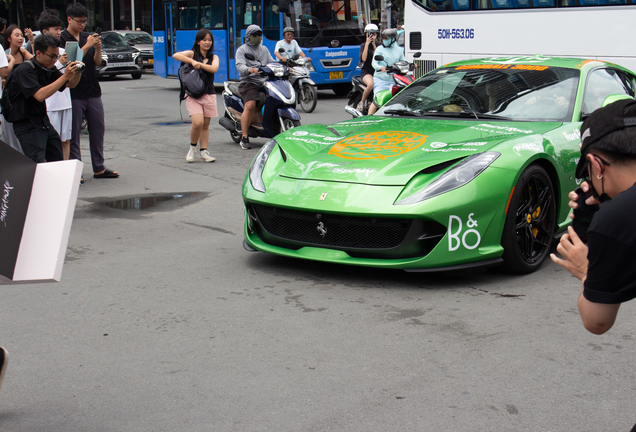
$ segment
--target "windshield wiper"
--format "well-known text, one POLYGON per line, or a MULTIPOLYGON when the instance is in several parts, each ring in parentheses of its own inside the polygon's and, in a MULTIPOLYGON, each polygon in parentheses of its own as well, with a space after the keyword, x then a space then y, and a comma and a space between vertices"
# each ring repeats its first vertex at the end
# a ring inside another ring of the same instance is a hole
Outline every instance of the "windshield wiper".
POLYGON ((479 113, 477 117, 477 113, 473 111, 469 112, 468 111, 456 112, 450 112, 438 111, 436 112, 426 112, 421 115, 426 116, 431 116, 454 117, 467 117, 478 119, 476 120, 483 119, 510 120, 510 121, 514 120, 512 118, 501 116, 496 115, 479 113))
POLYGON ((393 114, 398 115, 413 116, 418 117, 421 115, 406 109, 390 109, 388 110, 383 111, 383 114, 393 114))

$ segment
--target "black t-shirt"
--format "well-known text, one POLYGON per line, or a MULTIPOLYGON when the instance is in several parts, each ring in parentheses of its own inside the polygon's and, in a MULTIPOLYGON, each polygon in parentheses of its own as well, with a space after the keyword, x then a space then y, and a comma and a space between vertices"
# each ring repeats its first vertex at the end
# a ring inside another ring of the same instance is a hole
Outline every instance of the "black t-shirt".
MULTIPOLYGON (((101 88, 98 81, 96 71, 96 66, 94 60, 95 48, 91 47, 84 55, 82 62, 85 64, 85 68, 82 74, 80 81, 76 87, 71 89, 71 95, 72 99, 87 99, 101 96, 101 88)), ((62 47, 65 47, 67 42, 79 42, 79 48, 83 47, 87 43, 87 39, 90 33, 81 31, 79 41, 67 30, 63 30, 60 38, 62 47)))
MULTIPOLYGON (((373 59, 375 49, 375 45, 372 41, 369 45, 367 52, 367 56, 366 60, 362 63, 361 69, 366 72, 373 74, 375 71, 371 64, 373 59)), ((362 55, 364 51, 366 43, 362 43, 360 47, 360 59, 362 59, 362 55)))
POLYGON ((588 231, 588 270, 583 293, 585 298, 591 302, 609 304, 616 304, 628 301, 636 298, 636 218, 636 184, 610 200, 602 204, 599 211, 594 215, 588 231))
MULTIPOLYGON (((55 81, 63 75, 55 68, 51 69, 47 69, 40 65, 34 57, 18 65, 13 71, 14 77, 12 81, 12 87, 11 91, 13 95, 17 95, 21 93, 25 99, 25 106, 26 120, 35 127, 44 126, 43 118, 47 116, 46 104, 45 101, 40 102, 32 96, 43 87, 47 86, 55 81), (31 66, 28 62, 32 62, 34 67, 31 66)), ((63 91, 67 85, 63 85, 58 91, 63 91)))
MULTIPOLYGON (((207 89, 206 94, 215 94, 214 79, 214 73, 210 73, 202 69, 198 70, 205 75, 207 79, 208 85, 207 89)), ((196 61, 203 63, 204 59, 200 54, 193 50, 194 54, 193 59, 196 61)), ((212 64, 213 58, 213 53, 209 59, 207 64, 212 64)))

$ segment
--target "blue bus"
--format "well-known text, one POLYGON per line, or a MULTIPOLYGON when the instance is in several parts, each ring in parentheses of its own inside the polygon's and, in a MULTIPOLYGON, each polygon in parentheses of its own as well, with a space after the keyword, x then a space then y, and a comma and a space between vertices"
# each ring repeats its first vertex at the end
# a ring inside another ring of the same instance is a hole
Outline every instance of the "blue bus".
POLYGON ((282 29, 287 26, 295 28, 295 38, 304 52, 311 58, 311 77, 319 88, 329 88, 338 94, 346 94, 350 88, 352 77, 358 74, 359 48, 364 41, 364 26, 370 22, 372 10, 368 0, 153 0, 153 23, 154 73, 162 77, 177 76, 179 64, 171 58, 174 53, 192 48, 197 30, 206 27, 213 33, 215 53, 220 58, 220 67, 214 79, 219 84, 225 81, 240 79, 235 64, 235 52, 244 41, 246 28, 252 24, 258 24, 263 30, 263 44, 273 53, 276 42, 282 39, 282 29))

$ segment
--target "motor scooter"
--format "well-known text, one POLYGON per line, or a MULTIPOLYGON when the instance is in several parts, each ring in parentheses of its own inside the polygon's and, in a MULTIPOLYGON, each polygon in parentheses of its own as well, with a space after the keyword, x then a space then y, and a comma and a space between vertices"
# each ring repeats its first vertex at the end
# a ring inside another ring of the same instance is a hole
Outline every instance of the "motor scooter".
MULTIPOLYGON (((247 136, 254 138, 261 137, 271 138, 278 134, 287 130, 301 125, 300 121, 301 117, 295 109, 296 99, 296 94, 289 80, 291 68, 279 63, 269 63, 258 67, 259 75, 267 77, 261 96, 252 115, 252 122, 247 136)), ((239 91, 239 82, 235 81, 224 82, 223 96, 225 109, 224 116, 219 119, 219 124, 229 131, 234 142, 239 143, 242 137, 241 116, 244 110, 244 104, 239 91)), ((254 55, 246 52, 245 57, 250 60, 255 61, 254 55)))
POLYGON ((307 66, 309 61, 306 57, 301 57, 297 54, 292 58, 287 60, 287 64, 291 69, 290 81, 297 95, 297 99, 304 112, 309 113, 313 111, 317 104, 317 87, 315 83, 310 77, 310 72, 307 66))
MULTIPOLYGON (((403 60, 397 62, 390 66, 386 65, 386 72, 392 75, 394 83, 390 90, 385 90, 381 91, 376 95, 372 92, 367 100, 368 101, 372 100, 376 105, 381 106, 392 97, 414 81, 413 71, 416 67, 415 63, 409 63, 403 60)), ((367 101, 362 111, 357 109, 358 104, 366 87, 360 76, 355 76, 352 82, 353 89, 349 96, 349 102, 344 110, 355 118, 367 115, 370 105, 367 101)), ((384 56, 377 55, 373 58, 377 61, 384 61, 384 56)), ((422 54, 418 52, 412 57, 419 58, 422 54)))

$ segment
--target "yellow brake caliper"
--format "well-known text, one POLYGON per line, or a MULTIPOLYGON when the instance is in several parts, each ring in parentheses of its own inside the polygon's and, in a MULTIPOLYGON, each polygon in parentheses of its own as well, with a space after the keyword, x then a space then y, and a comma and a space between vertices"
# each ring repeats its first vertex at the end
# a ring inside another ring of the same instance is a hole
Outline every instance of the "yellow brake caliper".
MULTIPOLYGON (((532 213, 532 218, 534 219, 538 218, 541 213, 541 207, 537 207, 537 208, 533 214, 532 213)), ((538 228, 533 227, 532 230, 533 235, 536 239, 538 232, 538 228)))

